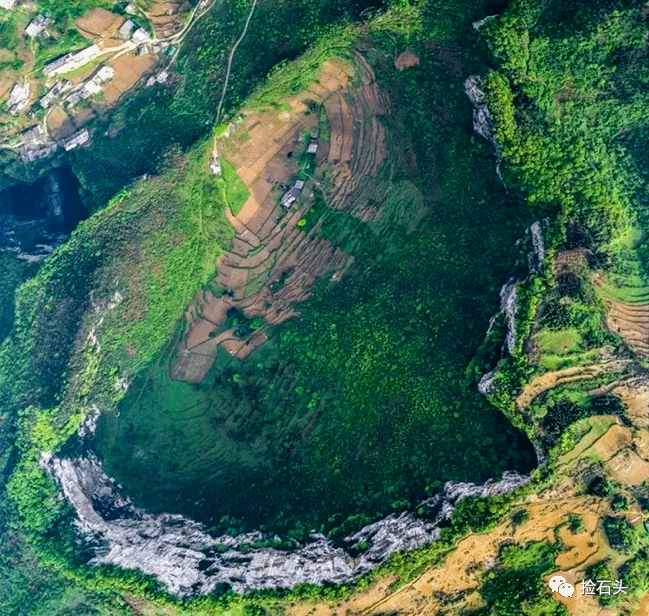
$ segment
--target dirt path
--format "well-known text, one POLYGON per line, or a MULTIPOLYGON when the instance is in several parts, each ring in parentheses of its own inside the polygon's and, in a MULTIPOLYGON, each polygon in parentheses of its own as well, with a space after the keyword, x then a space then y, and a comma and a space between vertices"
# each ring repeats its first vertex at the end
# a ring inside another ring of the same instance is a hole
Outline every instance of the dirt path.
POLYGON ((232 63, 236 50, 245 37, 251 20, 257 4, 258 0, 253 0, 253 4, 246 20, 244 28, 242 33, 238 40, 235 43, 231 51, 229 56, 225 80, 221 98, 217 109, 216 122, 218 124, 220 120, 223 102, 226 94, 230 76, 232 63))

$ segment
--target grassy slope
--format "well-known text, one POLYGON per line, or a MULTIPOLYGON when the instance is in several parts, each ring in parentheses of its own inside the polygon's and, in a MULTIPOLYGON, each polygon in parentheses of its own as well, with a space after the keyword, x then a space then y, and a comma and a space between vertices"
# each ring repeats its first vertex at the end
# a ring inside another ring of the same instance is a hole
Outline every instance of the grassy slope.
POLYGON ((221 160, 225 194, 226 201, 233 215, 238 215, 249 196, 249 191, 238 176, 233 166, 226 160, 221 160))

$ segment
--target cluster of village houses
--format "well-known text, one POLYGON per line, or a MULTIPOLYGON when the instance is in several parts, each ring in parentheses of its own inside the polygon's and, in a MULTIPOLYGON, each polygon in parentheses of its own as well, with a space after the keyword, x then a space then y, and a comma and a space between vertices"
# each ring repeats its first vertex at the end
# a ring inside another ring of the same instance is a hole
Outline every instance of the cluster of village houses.
MULTIPOLYGON (((284 194, 281 200, 281 205, 288 209, 301 197, 305 184, 305 180, 297 179, 288 189, 284 194)), ((209 162, 209 168, 213 174, 220 177, 222 174, 222 167, 220 161, 217 147, 215 142, 209 162)), ((319 135, 317 129, 311 133, 309 143, 307 147, 307 154, 315 156, 317 153, 319 145, 318 137, 319 135)), ((230 135, 232 130, 239 122, 231 122, 224 136, 227 137, 230 135)))
MULTIPOLYGON (((301 196, 305 184, 304 180, 298 179, 293 184, 282 197, 281 204, 286 208, 290 208, 301 196)), ((307 153, 314 156, 317 152, 319 144, 318 141, 318 132, 312 132, 310 142, 307 148, 307 153)))
MULTIPOLYGON (((41 109, 47 109, 55 103, 60 103, 70 108, 82 101, 100 93, 105 85, 112 80, 115 72, 112 67, 104 65, 100 66, 82 83, 75 85, 61 76, 98 60, 107 52, 94 44, 81 50, 69 53, 47 64, 43 69, 43 74, 50 83, 55 77, 60 77, 38 101, 41 109)), ((89 143, 91 135, 89 129, 81 129, 63 140, 51 141, 44 127, 38 125, 25 130, 18 138, 18 152, 23 163, 32 162, 49 157, 60 146, 67 151, 89 143)), ((115 33, 117 38, 135 43, 137 53, 142 54, 158 53, 171 47, 168 42, 153 42, 145 29, 136 25, 133 20, 127 19, 115 33)), ((30 100, 30 85, 17 83, 12 87, 7 104, 8 112, 12 115, 16 115, 27 108, 30 100)), ((50 13, 46 11, 33 18, 24 33, 31 38, 51 36, 47 29, 52 19, 50 13)), ((162 70, 156 75, 150 76, 146 82, 146 87, 167 82, 169 75, 168 71, 162 70)), ((20 0, 0 0, 0 8, 14 11, 20 0)), ((138 11, 132 3, 126 7, 126 12, 133 15, 138 11)), ((28 112, 28 117, 33 117, 35 110, 28 112)))

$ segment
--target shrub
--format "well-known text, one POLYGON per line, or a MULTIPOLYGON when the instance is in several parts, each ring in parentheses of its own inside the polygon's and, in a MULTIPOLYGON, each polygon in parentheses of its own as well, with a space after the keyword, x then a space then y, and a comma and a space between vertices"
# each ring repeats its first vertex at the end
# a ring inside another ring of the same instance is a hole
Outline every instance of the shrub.
POLYGON ((638 549, 640 541, 638 531, 626 518, 608 516, 604 518, 603 526, 606 536, 609 543, 614 549, 622 553, 628 554, 634 552, 638 549))
POLYGON ((579 516, 575 514, 568 514, 567 525, 571 533, 576 534, 582 532, 584 529, 583 519, 579 516))
POLYGON ((628 509, 629 504, 627 499, 621 494, 615 494, 611 500, 611 507, 613 511, 617 513, 624 510, 628 509))
POLYGON ((516 527, 521 525, 528 521, 530 517, 529 513, 524 509, 515 512, 512 516, 512 524, 516 527))

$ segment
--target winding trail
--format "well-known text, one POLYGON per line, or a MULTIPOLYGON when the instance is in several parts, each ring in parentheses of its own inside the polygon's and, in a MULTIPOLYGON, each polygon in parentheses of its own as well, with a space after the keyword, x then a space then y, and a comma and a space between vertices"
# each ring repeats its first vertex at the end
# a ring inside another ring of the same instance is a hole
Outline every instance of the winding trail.
POLYGON ((238 40, 235 43, 230 53, 227 67, 226 76, 221 98, 217 109, 216 122, 218 124, 221 115, 222 107, 226 94, 230 76, 233 59, 236 50, 245 37, 251 20, 258 1, 259 0, 253 0, 250 12, 248 16, 242 33, 238 40))

